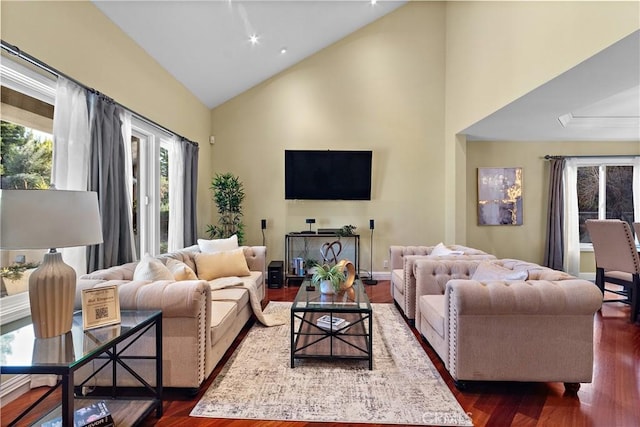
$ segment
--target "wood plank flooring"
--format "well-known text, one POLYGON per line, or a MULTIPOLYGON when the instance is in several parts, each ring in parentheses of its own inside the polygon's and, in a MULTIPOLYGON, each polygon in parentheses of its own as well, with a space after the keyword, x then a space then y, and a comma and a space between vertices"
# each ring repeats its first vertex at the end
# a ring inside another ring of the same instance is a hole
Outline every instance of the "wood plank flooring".
MULTIPOLYGON (((583 384, 576 395, 565 394, 564 387, 561 383, 477 383, 463 393, 457 390, 439 358, 426 342, 420 339, 426 354, 433 362, 464 409, 472 418, 475 426, 554 426, 633 427, 640 426, 640 324, 629 324, 629 308, 620 304, 605 304, 595 319, 595 363, 593 383, 583 384)), ((226 426, 235 427, 251 425, 275 427, 299 427, 320 425, 316 423, 207 419, 189 417, 189 413, 207 389, 230 355, 250 328, 246 327, 196 396, 188 396, 170 389, 166 391, 164 402, 164 416, 158 420, 151 414, 142 422, 141 426, 226 426)), ((20 411, 25 408, 46 390, 42 386, 1 407, 0 417, 3 427, 20 411)), ((381 303, 392 303, 388 281, 379 281, 377 285, 367 286, 367 292, 372 302, 381 303)), ((297 291, 297 286, 279 289, 268 289, 267 299, 275 301, 292 301, 297 291)), ((339 423, 325 423, 324 426, 337 426, 339 423)))

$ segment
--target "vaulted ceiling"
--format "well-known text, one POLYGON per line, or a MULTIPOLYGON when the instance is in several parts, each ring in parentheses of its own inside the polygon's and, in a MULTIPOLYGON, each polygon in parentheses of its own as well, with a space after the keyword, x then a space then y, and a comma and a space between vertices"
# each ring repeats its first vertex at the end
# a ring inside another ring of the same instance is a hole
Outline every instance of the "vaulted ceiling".
MULTIPOLYGON (((209 108, 219 105, 401 6, 407 1, 322 1, 304 0, 282 1, 149 1, 93 0, 98 8, 209 108)), ((464 130, 471 140, 640 140, 640 30, 464 130)))

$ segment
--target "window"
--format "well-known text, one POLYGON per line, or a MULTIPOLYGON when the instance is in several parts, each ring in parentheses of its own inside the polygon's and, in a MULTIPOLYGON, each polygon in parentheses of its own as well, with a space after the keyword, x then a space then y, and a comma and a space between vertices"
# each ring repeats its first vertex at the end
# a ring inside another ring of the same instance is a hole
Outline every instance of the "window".
POLYGON ((594 159, 580 159, 577 164, 577 182, 576 187, 578 206, 579 233, 581 248, 586 249, 592 247, 590 238, 585 225, 586 219, 620 219, 632 225, 634 218, 634 162, 632 158, 604 158, 594 159))
POLYGON ((169 134, 140 120, 133 118, 131 143, 133 174, 133 219, 136 250, 138 258, 147 253, 154 255, 167 252, 168 245, 169 211, 169 182, 168 167, 170 159, 168 147, 173 143, 169 134))

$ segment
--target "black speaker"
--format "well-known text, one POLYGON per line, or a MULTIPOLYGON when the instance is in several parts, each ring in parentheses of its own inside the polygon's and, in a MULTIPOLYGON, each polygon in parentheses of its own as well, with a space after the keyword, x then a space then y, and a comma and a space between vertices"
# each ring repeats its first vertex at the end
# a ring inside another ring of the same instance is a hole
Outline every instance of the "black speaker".
POLYGON ((261 219, 261 228, 262 230, 266 229, 267 220, 265 219, 261 219))
POLYGON ((372 231, 375 227, 374 226, 374 219, 370 219, 369 223, 369 227, 372 231))
POLYGON ((281 288, 283 284, 283 278, 284 270, 283 272, 284 262, 282 261, 271 261, 268 266, 268 288, 281 288))

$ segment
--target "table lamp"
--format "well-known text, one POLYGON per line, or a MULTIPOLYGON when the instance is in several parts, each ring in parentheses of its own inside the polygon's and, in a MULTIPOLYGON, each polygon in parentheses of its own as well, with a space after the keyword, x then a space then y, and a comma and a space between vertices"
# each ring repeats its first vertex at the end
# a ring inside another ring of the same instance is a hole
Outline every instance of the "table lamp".
POLYGON ((65 263, 56 248, 82 246, 102 243, 103 239, 96 192, 57 190, 0 190, 0 249, 13 250, 40 249, 51 249, 44 256, 43 262, 29 277, 29 296, 32 321, 36 338, 48 338, 64 334, 71 330, 76 286, 76 274, 74 269, 65 263))

